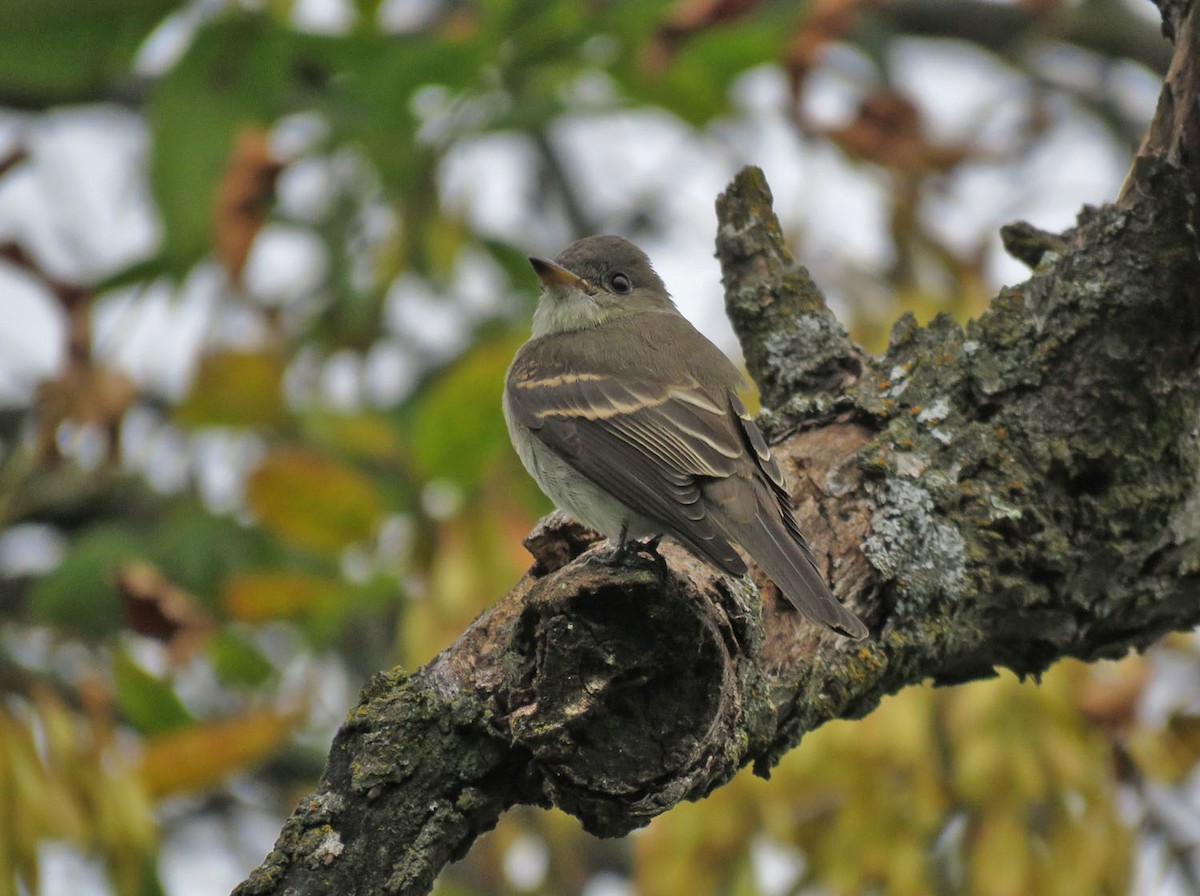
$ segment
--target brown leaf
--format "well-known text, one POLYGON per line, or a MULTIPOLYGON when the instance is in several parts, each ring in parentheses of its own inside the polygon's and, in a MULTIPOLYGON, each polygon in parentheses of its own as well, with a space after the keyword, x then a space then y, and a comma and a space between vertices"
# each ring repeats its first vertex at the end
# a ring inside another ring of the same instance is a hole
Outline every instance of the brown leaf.
POLYGON ((733 21, 744 16, 750 12, 759 4, 759 0, 680 0, 663 23, 661 30, 677 34, 685 34, 717 24, 733 21))
POLYGON ((825 135, 838 144, 847 154, 903 173, 918 174, 949 170, 972 155, 969 147, 957 145, 938 145, 928 141, 919 109, 907 97, 893 90, 880 88, 867 95, 860 105, 857 117, 847 125, 825 131, 825 135))
POLYGON ((825 46, 829 43, 844 38, 855 25, 860 15, 867 7, 879 5, 879 0, 815 0, 810 6, 787 51, 785 65, 790 78, 793 97, 798 98, 807 75, 819 62, 825 46))
POLYGON ((115 444, 117 427, 124 414, 138 398, 138 388, 128 376, 118 370, 86 364, 72 364, 58 377, 40 384, 37 391, 37 452, 40 459, 51 462, 58 459, 57 436, 60 425, 69 420, 97 426, 108 434, 110 441, 110 452, 115 444))
POLYGON ((271 154, 268 131, 259 127, 245 129, 239 136, 216 194, 214 206, 214 227, 215 253, 232 283, 238 286, 254 239, 266 220, 266 214, 273 195, 275 182, 284 165, 271 154))
POLYGON ((1126 730, 1137 721, 1137 713, 1143 692, 1151 679, 1151 670, 1148 662, 1142 657, 1131 657, 1122 662, 1108 666, 1097 666, 1083 677, 1078 687, 1077 698, 1079 709, 1088 720, 1105 728, 1117 730, 1126 730))
POLYGON ((134 632, 161 642, 167 645, 173 662, 182 663, 190 659, 207 640, 213 629, 212 620, 190 595, 171 582, 156 567, 140 562, 129 562, 120 567, 116 574, 116 584, 125 612, 125 624, 134 632))
POLYGON ((733 21, 746 15, 759 5, 762 0, 679 0, 664 20, 649 44, 643 62, 646 69, 651 73, 661 72, 669 63, 676 50, 689 36, 711 26, 733 21))

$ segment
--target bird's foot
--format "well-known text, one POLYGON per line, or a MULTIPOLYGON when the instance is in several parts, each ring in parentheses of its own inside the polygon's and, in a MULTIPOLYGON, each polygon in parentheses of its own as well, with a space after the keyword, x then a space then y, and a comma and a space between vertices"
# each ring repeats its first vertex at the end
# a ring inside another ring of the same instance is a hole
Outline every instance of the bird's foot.
POLYGON ((665 558, 657 551, 663 536, 660 534, 647 539, 642 542, 637 542, 637 553, 648 555, 654 565, 660 579, 666 579, 667 567, 665 558))
POLYGON ((614 549, 606 555, 597 555, 597 560, 604 565, 613 567, 624 566, 644 565, 648 562, 654 566, 660 577, 666 576, 666 560, 657 552, 662 536, 658 535, 642 541, 633 539, 619 538, 614 549))
POLYGON ((636 557, 636 550, 631 549, 630 545, 637 543, 619 539, 612 550, 606 553, 598 553, 594 559, 606 566, 617 567, 627 565, 632 557, 636 557))
POLYGON ((619 534, 616 540, 616 546, 614 550, 606 555, 597 555, 596 559, 606 566, 620 566, 625 564, 630 552, 627 539, 628 524, 622 526, 619 534))

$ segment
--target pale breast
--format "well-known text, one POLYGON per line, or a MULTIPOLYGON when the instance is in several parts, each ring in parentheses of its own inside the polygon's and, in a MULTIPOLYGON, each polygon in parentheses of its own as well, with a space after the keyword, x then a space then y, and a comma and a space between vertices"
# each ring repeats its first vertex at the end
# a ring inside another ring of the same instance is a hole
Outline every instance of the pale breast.
POLYGON ((514 420, 505 394, 504 414, 511 440, 525 468, 555 505, 585 525, 611 538, 617 538, 626 527, 628 537, 637 538, 660 534, 661 528, 646 520, 600 489, 551 450, 527 428, 514 420))

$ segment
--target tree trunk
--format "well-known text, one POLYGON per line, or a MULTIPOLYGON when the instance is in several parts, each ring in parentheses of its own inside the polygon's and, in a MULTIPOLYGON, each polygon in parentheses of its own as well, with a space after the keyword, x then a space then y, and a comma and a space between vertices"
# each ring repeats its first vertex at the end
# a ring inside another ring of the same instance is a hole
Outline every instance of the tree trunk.
POLYGON ((241 894, 426 893, 438 872, 513 804, 558 805, 600 836, 627 833, 684 799, 700 799, 749 763, 762 775, 806 733, 829 719, 863 716, 886 694, 929 678, 943 684, 990 676, 997 665, 1035 676, 1060 657, 1113 657, 1200 622, 1200 269, 1197 236, 1200 171, 1200 12, 1191 0, 1161 1, 1165 29, 1176 50, 1153 124, 1117 204, 1083 211, 1075 228, 1058 236, 1017 224, 1004 231, 1008 250, 1035 268, 1028 282, 1003 290, 983 316, 964 327, 943 316, 922 329, 909 316, 897 323, 886 355, 872 358, 851 344, 809 277, 785 250, 762 172, 747 168, 718 201, 718 246, 729 312, 768 410, 761 417, 795 493, 799 518, 837 593, 871 625, 871 639, 858 645, 808 624, 779 600, 765 579, 730 580, 678 547, 664 546, 665 570, 636 564, 615 569, 593 562, 592 535, 554 513, 526 541, 538 562, 513 590, 431 663, 413 674, 378 674, 337 735, 319 789, 296 808, 268 859, 235 891, 241 894))

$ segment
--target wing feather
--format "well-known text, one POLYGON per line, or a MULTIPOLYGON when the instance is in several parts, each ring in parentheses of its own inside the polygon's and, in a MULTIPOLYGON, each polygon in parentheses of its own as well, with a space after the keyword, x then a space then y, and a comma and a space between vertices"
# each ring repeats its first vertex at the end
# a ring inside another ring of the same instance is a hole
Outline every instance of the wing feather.
POLYGON ((699 554, 736 575, 746 571, 743 561, 709 516, 700 486, 705 480, 729 477, 745 462, 740 433, 735 427, 727 404, 723 413, 718 399, 697 383, 660 386, 644 381, 603 375, 510 376, 507 402, 519 421, 577 470, 635 512, 663 526, 699 554))
POLYGON ((514 361, 506 385, 506 407, 514 419, 579 472, 638 515, 654 523, 695 552, 731 574, 745 574, 746 565, 732 544, 739 543, 804 613, 857 639, 866 635, 866 627, 833 598, 798 527, 781 470, 765 440, 734 391, 742 378, 722 354, 678 315, 654 315, 653 326, 635 315, 605 324, 619 331, 608 336, 622 345, 623 364, 604 351, 594 332, 567 333, 527 344, 514 361))

